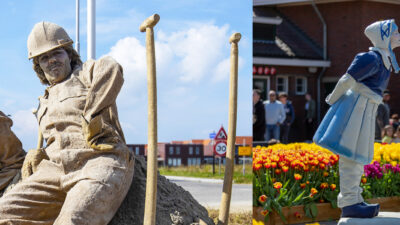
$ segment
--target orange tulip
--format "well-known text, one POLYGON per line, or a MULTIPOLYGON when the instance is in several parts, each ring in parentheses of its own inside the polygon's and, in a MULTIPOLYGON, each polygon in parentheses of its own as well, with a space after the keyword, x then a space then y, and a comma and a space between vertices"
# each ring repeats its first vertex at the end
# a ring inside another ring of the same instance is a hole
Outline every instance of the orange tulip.
POLYGON ((333 192, 336 188, 336 184, 331 184, 330 187, 330 188, 333 192))
POLYGON ((266 195, 263 195, 259 196, 258 200, 260 203, 264 203, 266 201, 267 197, 266 195))
POLYGON ((311 191, 311 196, 312 196, 318 193, 317 189, 315 188, 311 188, 310 193, 311 191))
POLYGON ((303 217, 302 216, 299 212, 295 212, 294 215, 295 217, 299 219, 303 217))
POLYGON ((325 189, 329 187, 328 183, 321 183, 320 187, 321 189, 325 189))
POLYGON ((282 168, 283 172, 287 172, 289 169, 289 167, 287 166, 283 166, 282 168))
POLYGON ((367 181, 367 178, 363 177, 361 180, 361 181, 364 185, 367 181))
POLYGON ((275 182, 273 185, 274 188, 276 189, 280 189, 282 187, 282 183, 280 182, 275 182))
POLYGON ((299 180, 303 178, 302 177, 300 174, 295 173, 294 176, 295 180, 299 180))
POLYGON ((261 215, 265 216, 270 212, 266 209, 261 211, 261 215))
POLYGON ((263 166, 260 164, 254 164, 253 166, 253 170, 256 171, 261 170, 259 169, 263 166))

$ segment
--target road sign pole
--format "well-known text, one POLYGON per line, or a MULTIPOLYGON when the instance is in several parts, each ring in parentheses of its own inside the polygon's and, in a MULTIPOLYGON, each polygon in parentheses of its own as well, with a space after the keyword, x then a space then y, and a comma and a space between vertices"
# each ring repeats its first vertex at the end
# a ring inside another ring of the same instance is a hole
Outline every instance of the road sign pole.
POLYGON ((244 155, 242 161, 243 159, 243 167, 242 172, 243 170, 243 176, 245 176, 245 157, 244 155))
MULTIPOLYGON (((243 176, 245 176, 245 155, 243 155, 243 167, 242 172, 243 170, 243 176)), ((243 146, 246 146, 246 142, 244 137, 243 140, 243 146)))
POLYGON ((221 158, 222 158, 220 155, 219 160, 219 175, 221 175, 221 158))
MULTIPOLYGON (((213 163, 212 170, 214 176, 215 174, 215 153, 213 149, 213 163)), ((214 140, 212 140, 212 144, 213 142, 212 146, 214 146, 214 140)))

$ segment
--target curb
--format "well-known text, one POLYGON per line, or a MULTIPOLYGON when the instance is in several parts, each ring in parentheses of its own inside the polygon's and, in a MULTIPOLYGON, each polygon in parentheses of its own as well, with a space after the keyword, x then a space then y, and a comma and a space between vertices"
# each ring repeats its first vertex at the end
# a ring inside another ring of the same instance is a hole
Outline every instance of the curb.
POLYGON ((222 179, 218 179, 202 178, 189 177, 177 176, 165 176, 168 180, 185 181, 192 181, 208 183, 223 183, 223 181, 222 179))

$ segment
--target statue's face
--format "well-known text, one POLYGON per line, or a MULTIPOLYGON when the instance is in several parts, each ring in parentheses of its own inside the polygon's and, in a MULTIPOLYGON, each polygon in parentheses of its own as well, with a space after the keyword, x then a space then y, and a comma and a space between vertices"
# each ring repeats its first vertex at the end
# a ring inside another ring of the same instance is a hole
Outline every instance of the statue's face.
POLYGON ((398 31, 399 30, 396 30, 392 33, 391 38, 391 45, 392 49, 393 49, 400 46, 400 35, 398 31))
POLYGON ((46 78, 49 82, 51 84, 56 84, 62 81, 70 75, 71 71, 70 59, 67 52, 62 48, 58 48, 53 50, 52 50, 43 54, 39 56, 38 57, 39 64, 44 73, 46 78))

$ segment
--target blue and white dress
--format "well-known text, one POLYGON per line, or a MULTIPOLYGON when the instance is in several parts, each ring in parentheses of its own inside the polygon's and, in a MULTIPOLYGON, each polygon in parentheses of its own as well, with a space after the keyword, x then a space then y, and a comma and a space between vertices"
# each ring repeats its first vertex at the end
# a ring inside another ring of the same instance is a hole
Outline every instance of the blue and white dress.
POLYGON ((340 79, 333 92, 328 96, 326 100, 331 106, 317 130, 313 138, 315 143, 339 155, 363 164, 369 164, 373 157, 374 147, 375 127, 376 113, 378 106, 382 101, 382 95, 388 84, 390 75, 390 71, 384 63, 380 52, 376 51, 370 51, 365 53, 361 53, 357 55, 348 69, 346 74, 340 79))

